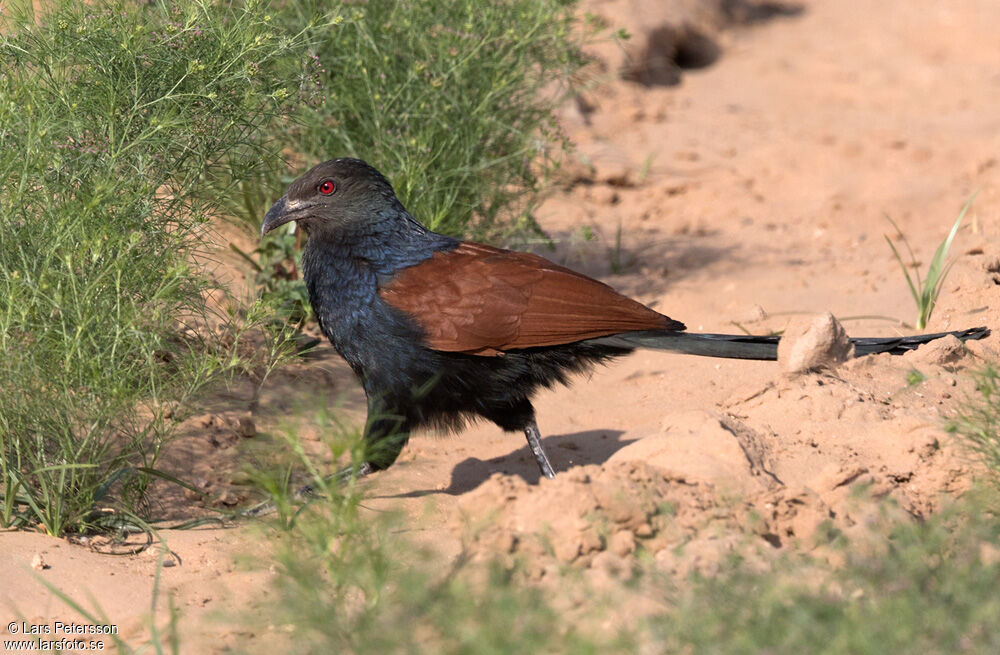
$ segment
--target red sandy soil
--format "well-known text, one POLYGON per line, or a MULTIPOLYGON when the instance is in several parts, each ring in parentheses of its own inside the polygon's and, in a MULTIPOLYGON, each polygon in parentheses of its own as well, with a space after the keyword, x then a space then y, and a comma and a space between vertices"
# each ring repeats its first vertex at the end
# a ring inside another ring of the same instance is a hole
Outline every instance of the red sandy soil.
MULTIPOLYGON (((792 316, 833 312, 852 335, 876 336, 911 332, 892 320, 847 318, 876 314, 914 322, 914 304, 883 234, 893 233, 885 215, 897 222, 925 266, 972 192, 979 195, 952 249, 956 261, 928 330, 1000 325, 1000 74, 996 66, 1000 8, 995 0, 912 1, 806 0, 800 13, 724 26, 718 15, 688 8, 689 26, 719 44, 722 55, 711 67, 682 71, 677 86, 648 85, 617 79, 626 56, 671 52, 685 31, 654 2, 592 0, 587 8, 634 33, 628 50, 599 46, 604 68, 581 100, 566 105, 562 122, 579 151, 536 215, 557 251, 537 250, 685 322, 693 332, 782 331, 792 316)), ((536 412, 558 477, 542 481, 523 438, 480 423, 457 436, 415 435, 397 465, 371 479, 367 507, 401 509, 417 529, 417 538, 451 555, 462 549, 489 556, 528 555, 530 580, 544 581, 557 566, 569 564, 599 575, 626 567, 638 542, 666 572, 712 571, 727 553, 750 542, 763 553, 813 548, 812 534, 825 519, 848 532, 862 525, 871 506, 849 500, 861 484, 875 497, 891 496, 914 517, 933 512, 943 496, 968 489, 977 467, 941 425, 972 385, 967 373, 996 354, 996 335, 965 350, 944 344, 899 357, 883 355, 852 360, 832 371, 789 378, 774 363, 719 360, 641 351, 567 387, 538 394, 536 412), (913 368, 927 377, 920 385, 907 383, 913 368)), ((75 616, 36 581, 40 577, 85 604, 92 598, 126 637, 143 635, 158 554, 113 557, 35 533, 0 534, 3 615, 37 623, 75 616), (40 553, 50 568, 32 573, 29 562, 40 553)), ((215 652, 270 628, 213 621, 266 598, 270 573, 239 570, 233 556, 267 546, 250 527, 164 532, 181 563, 163 570, 163 586, 180 607, 183 639, 194 651, 215 652)), ((240 434, 249 400, 246 384, 218 397, 203 415, 185 422, 173 456, 177 469, 224 505, 245 499, 238 473, 249 438, 240 434)), ((282 369, 265 387, 256 424, 260 432, 276 432, 299 402, 340 402, 343 421, 361 424, 364 398, 346 366, 326 344, 311 360, 282 369)), ((205 511, 181 494, 162 501, 164 510, 182 517, 205 511)), ((318 439, 319 427, 307 424, 298 430, 306 441, 318 439)))

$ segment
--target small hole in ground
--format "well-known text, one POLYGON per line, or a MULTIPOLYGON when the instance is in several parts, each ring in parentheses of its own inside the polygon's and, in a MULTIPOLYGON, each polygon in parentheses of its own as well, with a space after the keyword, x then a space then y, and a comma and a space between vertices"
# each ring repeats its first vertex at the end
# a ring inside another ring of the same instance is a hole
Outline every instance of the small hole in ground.
POLYGON ((704 68, 716 63, 721 53, 721 48, 710 38, 693 27, 687 26, 680 28, 669 26, 660 26, 649 33, 646 44, 637 60, 632 63, 623 74, 624 79, 648 86, 672 86, 681 82, 681 70, 704 68))

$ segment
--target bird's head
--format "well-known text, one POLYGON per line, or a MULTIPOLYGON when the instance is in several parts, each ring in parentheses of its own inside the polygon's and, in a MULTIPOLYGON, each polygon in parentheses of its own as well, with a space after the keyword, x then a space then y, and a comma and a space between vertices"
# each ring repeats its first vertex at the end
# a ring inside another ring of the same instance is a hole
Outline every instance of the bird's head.
POLYGON ((401 208, 390 184, 382 174, 360 159, 341 158, 324 162, 315 166, 290 184, 284 196, 277 201, 266 214, 261 229, 262 236, 275 228, 288 222, 295 221, 308 232, 321 231, 328 229, 343 230, 373 222, 376 217, 401 208))

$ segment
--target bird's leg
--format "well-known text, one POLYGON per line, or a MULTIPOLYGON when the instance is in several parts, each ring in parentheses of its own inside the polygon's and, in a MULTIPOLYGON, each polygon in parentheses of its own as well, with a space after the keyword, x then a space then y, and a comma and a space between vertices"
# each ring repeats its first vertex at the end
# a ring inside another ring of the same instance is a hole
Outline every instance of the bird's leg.
POLYGON ((523 430, 528 442, 529 447, 536 460, 543 476, 550 479, 554 478, 554 471, 542 446, 540 434, 534 416, 534 410, 528 398, 518 398, 507 404, 500 404, 489 407, 481 412, 483 416, 497 424, 501 429, 512 432, 519 429, 523 430))
POLYGON ((357 479, 367 476, 377 471, 369 462, 364 462, 359 466, 349 465, 342 468, 324 479, 328 481, 334 480, 341 486, 346 484, 353 477, 357 479))
MULTIPOLYGON (((387 469, 395 461, 408 440, 408 432, 404 431, 404 421, 399 417, 385 413, 381 405, 370 404, 369 419, 364 439, 365 443, 364 462, 358 466, 349 465, 324 478, 324 482, 335 481, 338 486, 343 486, 352 478, 362 478, 376 471, 387 469), (373 413, 372 408, 376 410, 378 414, 373 413)), ((311 495, 315 489, 310 485, 306 485, 297 490, 296 497, 311 495)))
MULTIPOLYGON (((364 438, 365 443, 364 462, 359 466, 349 465, 323 478, 324 482, 336 481, 338 486, 344 486, 352 477, 359 478, 364 477, 376 471, 387 469, 395 461, 408 440, 408 432, 402 431, 404 422, 400 417, 385 413, 382 404, 369 403, 369 419, 364 438)), ((313 494, 314 488, 308 484, 296 490, 296 499, 313 494)))
POLYGON ((533 418, 524 428, 524 432, 531 450, 537 462, 543 476, 550 479, 554 478, 554 471, 542 446, 539 430, 533 418))
MULTIPOLYGON (((369 416, 364 438, 365 444, 364 455, 365 461, 359 465, 347 466, 323 478, 324 483, 334 482, 339 486, 343 486, 349 482, 352 477, 359 478, 366 476, 376 471, 388 468, 397 458, 408 439, 409 426, 401 416, 388 413, 384 409, 385 405, 380 403, 369 403, 369 416)), ((275 503, 268 501, 238 513, 243 516, 257 517, 272 512, 276 507, 275 503)), ((294 491, 293 498, 297 500, 315 495, 315 485, 307 484, 294 491)))
POLYGON ((369 397, 367 422, 364 438, 364 460, 371 471, 387 469, 395 462, 409 438, 410 425, 400 412, 392 410, 394 404, 381 400, 373 400, 369 397))

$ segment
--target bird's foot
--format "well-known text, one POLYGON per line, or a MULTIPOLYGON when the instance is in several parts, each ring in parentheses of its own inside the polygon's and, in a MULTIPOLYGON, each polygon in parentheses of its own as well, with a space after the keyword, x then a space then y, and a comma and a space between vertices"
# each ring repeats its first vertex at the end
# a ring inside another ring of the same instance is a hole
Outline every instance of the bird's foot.
POLYGON ((550 462, 542 446, 540 433, 536 423, 533 419, 524 429, 524 432, 531 450, 543 476, 549 479, 554 478, 554 471, 550 462))
MULTIPOLYGON (((324 485, 334 481, 339 486, 344 486, 353 478, 362 478, 378 470, 368 462, 364 462, 359 466, 347 466, 340 469, 334 473, 323 478, 324 485)), ((316 494, 313 486, 308 484, 299 488, 295 493, 295 498, 316 497, 322 497, 318 494, 316 494)))

